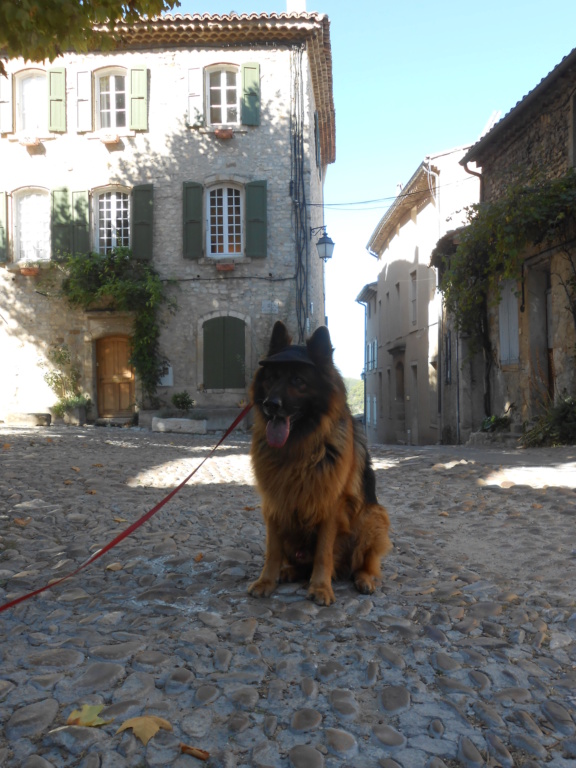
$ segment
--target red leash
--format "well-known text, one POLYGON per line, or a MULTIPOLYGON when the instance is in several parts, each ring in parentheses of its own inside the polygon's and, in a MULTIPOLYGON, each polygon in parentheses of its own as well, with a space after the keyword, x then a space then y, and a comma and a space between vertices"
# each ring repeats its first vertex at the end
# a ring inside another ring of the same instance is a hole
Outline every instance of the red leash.
POLYGON ((73 571, 62 577, 40 588, 19 597, 5 604, 0 606, 0 613, 53 587, 72 577, 104 555, 132 533, 161 509, 193 476, 214 453, 217 449, 250 411, 252 403, 244 408, 210 452, 185 479, 155 506, 127 528, 73 571))

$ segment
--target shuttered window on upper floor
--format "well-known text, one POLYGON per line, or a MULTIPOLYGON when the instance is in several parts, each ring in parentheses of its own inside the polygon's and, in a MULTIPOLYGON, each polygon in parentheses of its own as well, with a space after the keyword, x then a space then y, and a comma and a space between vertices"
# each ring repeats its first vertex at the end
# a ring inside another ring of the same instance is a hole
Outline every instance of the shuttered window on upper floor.
POLYGON ((229 64, 217 64, 204 68, 198 67, 188 69, 188 125, 192 127, 225 125, 229 126, 242 125, 255 126, 260 125, 261 97, 260 92, 260 65, 256 63, 247 63, 240 66, 229 64))

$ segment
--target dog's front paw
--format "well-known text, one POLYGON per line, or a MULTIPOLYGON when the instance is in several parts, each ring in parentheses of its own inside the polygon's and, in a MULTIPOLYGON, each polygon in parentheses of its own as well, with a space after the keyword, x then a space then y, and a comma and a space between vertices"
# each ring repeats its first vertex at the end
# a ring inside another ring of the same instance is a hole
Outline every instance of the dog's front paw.
POLYGON ((248 589, 249 594, 255 597, 268 597, 276 589, 276 583, 268 579, 260 578, 251 584, 248 589))
POLYGON ((373 577, 365 573, 360 574, 356 574, 354 578, 354 583, 356 588, 359 593, 366 595, 371 594, 375 591, 376 583, 376 579, 373 577))
POLYGON ((308 597, 317 604, 323 606, 329 606, 335 602, 335 598, 334 593, 330 584, 311 585, 308 590, 308 597))

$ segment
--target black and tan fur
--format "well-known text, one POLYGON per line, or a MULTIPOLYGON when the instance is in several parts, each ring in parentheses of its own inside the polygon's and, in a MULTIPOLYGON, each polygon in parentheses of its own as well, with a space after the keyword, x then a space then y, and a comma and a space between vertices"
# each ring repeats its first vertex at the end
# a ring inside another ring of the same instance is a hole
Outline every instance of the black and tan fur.
MULTIPOLYGON (((255 416, 251 452, 252 461, 262 501, 262 510, 267 532, 265 562, 261 575, 248 589, 253 596, 269 596, 278 582, 309 579, 309 597, 324 606, 335 602, 331 580, 351 576, 358 591, 365 594, 373 592, 381 574, 381 559, 390 548, 388 514, 376 500, 374 474, 361 428, 349 413, 343 379, 333 364, 331 342, 328 330, 321 326, 300 350, 310 358, 308 363, 295 360, 279 362, 264 360, 255 375, 252 387, 255 416), (283 424, 289 417, 290 435, 281 447, 272 447, 267 438, 267 422, 283 424)), ((277 322, 274 327, 268 353, 269 358, 287 349, 292 341, 283 323, 277 322)))

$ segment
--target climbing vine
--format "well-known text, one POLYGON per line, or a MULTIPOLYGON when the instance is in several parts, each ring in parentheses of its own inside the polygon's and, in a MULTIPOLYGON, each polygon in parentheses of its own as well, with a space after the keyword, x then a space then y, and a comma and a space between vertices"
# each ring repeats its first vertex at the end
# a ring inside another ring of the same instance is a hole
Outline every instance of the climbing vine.
POLYGON ((161 355, 159 346, 160 328, 159 310, 167 300, 163 284, 155 270, 146 262, 133 258, 129 248, 118 248, 113 252, 105 254, 94 253, 78 255, 64 254, 52 267, 64 274, 60 286, 60 293, 71 306, 89 310, 102 301, 111 309, 134 313, 133 332, 131 343, 131 362, 140 380, 144 396, 150 401, 154 401, 158 382, 167 369, 167 360, 161 355))
POLYGON ((458 329, 469 336, 488 352, 487 313, 489 302, 495 305, 499 303, 501 281, 508 279, 520 280, 523 261, 527 247, 544 243, 561 246, 572 268, 572 276, 562 282, 576 326, 576 263, 573 251, 565 247, 570 239, 574 237, 576 220, 576 172, 571 168, 565 175, 554 179, 534 178, 526 183, 518 183, 509 187, 501 198, 493 202, 472 205, 468 210, 469 224, 458 235, 456 243, 452 235, 447 235, 439 241, 432 255, 432 263, 440 269, 440 288, 443 293, 446 307, 453 317, 458 329))

